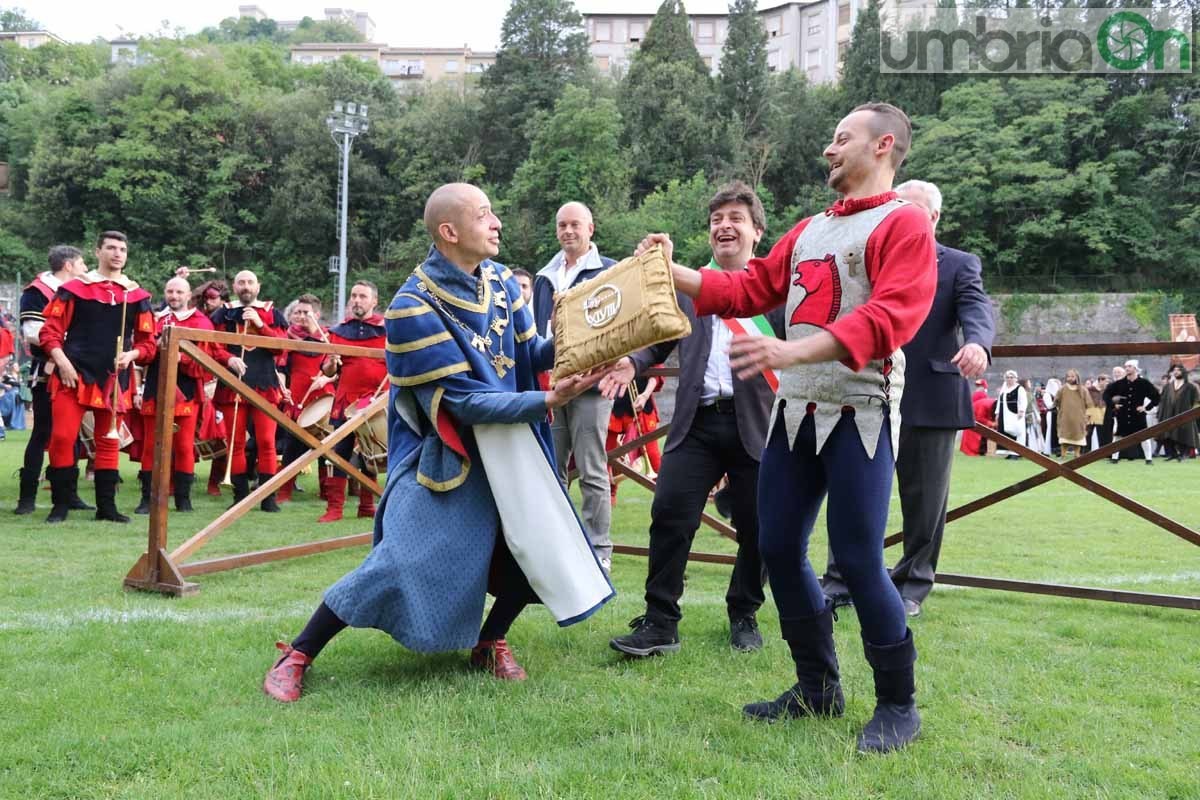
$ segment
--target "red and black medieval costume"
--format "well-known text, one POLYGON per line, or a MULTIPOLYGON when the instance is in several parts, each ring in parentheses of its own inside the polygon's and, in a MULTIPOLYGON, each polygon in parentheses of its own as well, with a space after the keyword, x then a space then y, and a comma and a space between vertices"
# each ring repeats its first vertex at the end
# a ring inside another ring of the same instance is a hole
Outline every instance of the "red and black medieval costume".
MULTIPOLYGON (((275 420, 246 401, 237 401, 237 414, 233 413, 238 394, 228 386, 220 385, 214 399, 228 432, 227 457, 232 459, 231 470, 235 502, 249 495, 248 466, 246 460, 246 441, 248 420, 253 424, 256 446, 258 474, 260 483, 274 476, 277 465, 275 441, 277 426, 275 420)), ((211 317, 215 329, 234 333, 281 338, 286 336, 287 322, 270 301, 256 301, 249 306, 255 310, 263 324, 260 328, 242 319, 247 307, 239 302, 233 302, 215 311, 211 317)), ((242 358, 248 368, 242 380, 271 404, 278 405, 283 397, 276 369, 276 355, 273 350, 232 344, 228 349, 231 354, 242 358)), ((273 495, 262 500, 261 508, 265 511, 279 511, 273 495)))
MULTIPOLYGON (((331 416, 332 423, 337 427, 345 422, 348 413, 357 402, 372 398, 386 381, 388 375, 385 359, 360 356, 342 356, 331 416)), ((383 315, 373 314, 363 319, 350 317, 329 330, 329 343, 379 349, 383 351, 387 343, 383 315)), ((332 522, 342 518, 348 480, 346 472, 335 465, 332 478, 321 478, 328 508, 318 522, 332 522)), ((375 516, 374 495, 368 487, 361 487, 357 516, 369 518, 375 516)), ((335 451, 344 458, 352 456, 354 441, 348 436, 335 446, 335 451)))
POLYGON ((58 371, 50 376, 48 386, 54 423, 50 436, 48 477, 51 483, 53 508, 48 521, 64 521, 78 482, 75 446, 84 414, 89 410, 94 414, 97 518, 112 521, 129 521, 116 510, 115 498, 118 481, 118 439, 106 434, 119 426, 119 415, 128 408, 128 370, 122 371, 124 380, 119 386, 116 366, 118 338, 125 348, 137 350, 137 362, 146 363, 154 357, 154 326, 149 293, 121 274, 109 279, 94 271, 64 283, 45 308, 39 342, 48 357, 61 348, 79 376, 73 389, 62 382, 58 371))

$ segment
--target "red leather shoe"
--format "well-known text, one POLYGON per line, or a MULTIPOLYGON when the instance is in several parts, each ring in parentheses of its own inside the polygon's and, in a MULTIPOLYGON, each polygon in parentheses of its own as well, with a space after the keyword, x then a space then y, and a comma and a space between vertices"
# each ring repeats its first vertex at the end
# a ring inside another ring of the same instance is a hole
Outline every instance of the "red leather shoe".
POLYGON ((478 669, 490 671, 498 680, 522 681, 527 678, 527 673, 517 662, 506 640, 502 639, 495 640, 482 640, 473 648, 470 658, 471 666, 478 669))
POLYGON ((302 691, 304 674, 312 662, 312 658, 282 642, 277 642, 276 647, 283 652, 282 656, 267 673, 262 687, 266 694, 276 700, 283 703, 294 702, 300 698, 302 691))

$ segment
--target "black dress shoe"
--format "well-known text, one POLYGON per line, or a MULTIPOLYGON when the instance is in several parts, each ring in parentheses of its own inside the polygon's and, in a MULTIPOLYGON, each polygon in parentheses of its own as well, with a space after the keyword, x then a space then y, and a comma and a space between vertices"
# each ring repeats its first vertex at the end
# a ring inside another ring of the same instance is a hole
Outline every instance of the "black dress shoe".
POLYGON ((677 631, 673 626, 668 626, 644 616, 639 616, 630 622, 632 633, 614 638, 610 642, 610 647, 629 656, 642 657, 677 652, 681 647, 677 631))
POLYGON ((757 651, 763 647, 763 640, 755 616, 753 614, 730 620, 730 644, 735 651, 744 652, 757 651))

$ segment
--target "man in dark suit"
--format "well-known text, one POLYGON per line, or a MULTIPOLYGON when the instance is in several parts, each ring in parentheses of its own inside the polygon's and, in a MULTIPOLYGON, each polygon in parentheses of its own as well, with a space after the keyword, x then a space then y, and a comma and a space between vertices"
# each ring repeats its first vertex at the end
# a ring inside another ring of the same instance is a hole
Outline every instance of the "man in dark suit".
MULTIPOLYGON (((601 383, 601 390, 610 396, 623 391, 636 375, 661 362, 678 346, 681 368, 673 413, 652 506, 645 615, 632 620, 633 632, 612 639, 611 647, 636 658, 680 650, 678 630, 684 571, 691 546, 710 490, 724 474, 729 476, 733 522, 738 532, 738 551, 726 598, 733 649, 750 652, 763 646, 755 614, 764 601, 765 574, 759 553, 756 498, 759 463, 778 380, 774 373, 760 373, 744 381, 731 371, 727 349, 734 332, 773 336, 782 336, 782 307, 763 317, 745 320, 697 319, 691 299, 679 294, 680 306, 692 324, 692 334, 684 339, 655 346, 623 359, 615 372, 601 383)), ((710 245, 714 254, 709 269, 744 270, 765 230, 765 213, 757 194, 738 181, 721 189, 709 203, 710 245)))
MULTIPOLYGON (((978 256, 937 244, 938 287, 930 313, 912 341, 902 347, 906 360, 904 393, 901 402, 901 425, 896 467, 903 519, 903 556, 890 573, 901 594, 908 616, 920 615, 921 605, 933 587, 948 506, 949 482, 956 431, 974 426, 969 382, 982 374, 990 361, 995 325, 991 302, 982 285, 980 260, 978 256)), ((926 209, 935 228, 940 215, 941 194, 935 185, 922 181, 909 181, 895 188, 900 198, 926 209)), ((838 605, 848 605, 849 593, 831 556, 822 582, 825 593, 838 605)))

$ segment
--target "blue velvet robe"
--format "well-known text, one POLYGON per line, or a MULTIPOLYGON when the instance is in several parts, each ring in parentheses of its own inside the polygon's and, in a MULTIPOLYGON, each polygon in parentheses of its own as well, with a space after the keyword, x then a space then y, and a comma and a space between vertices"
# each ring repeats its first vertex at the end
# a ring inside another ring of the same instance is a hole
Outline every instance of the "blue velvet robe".
POLYGON ((384 316, 387 333, 387 363, 391 385, 388 413, 389 441, 388 478, 375 519, 374 547, 366 560, 327 591, 324 602, 349 626, 381 628, 411 650, 428 652, 467 648, 476 643, 484 605, 488 572, 500 522, 488 478, 480 464, 470 426, 485 423, 528 423, 550 465, 555 463, 543 392, 538 389, 535 373, 551 368, 554 345, 536 335, 533 318, 509 269, 488 260, 469 276, 434 249, 396 294, 384 316))

